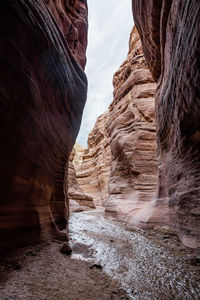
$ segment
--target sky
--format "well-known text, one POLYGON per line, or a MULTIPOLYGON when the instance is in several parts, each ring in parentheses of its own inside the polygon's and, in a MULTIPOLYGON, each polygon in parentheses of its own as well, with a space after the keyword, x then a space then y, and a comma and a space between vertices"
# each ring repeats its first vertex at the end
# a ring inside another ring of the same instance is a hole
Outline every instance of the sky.
POLYGON ((92 129, 99 115, 106 111, 113 98, 113 91, 112 80, 114 74, 126 58, 127 58, 129 37, 133 26, 133 22, 131 0, 88 0, 89 26, 88 39, 87 58, 86 73, 88 80, 88 96, 83 115, 82 122, 77 141, 80 144, 86 147, 88 135, 92 129))

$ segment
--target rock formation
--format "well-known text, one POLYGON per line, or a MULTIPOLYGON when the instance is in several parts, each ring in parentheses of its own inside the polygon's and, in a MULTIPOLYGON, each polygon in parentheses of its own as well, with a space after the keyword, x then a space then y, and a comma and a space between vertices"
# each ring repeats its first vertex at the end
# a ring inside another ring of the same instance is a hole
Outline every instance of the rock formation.
POLYGON ((77 177, 75 165, 77 169, 80 165, 82 160, 80 153, 83 153, 85 149, 81 146, 77 144, 76 143, 72 151, 69 159, 68 176, 68 188, 69 204, 70 212, 80 211, 87 210, 90 208, 94 208, 93 197, 89 196, 90 195, 85 194, 81 187, 80 187, 78 182, 77 177))
POLYGON ((110 218, 132 223, 138 225, 146 224, 151 216, 152 210, 151 201, 155 195, 157 179, 156 135, 155 122, 155 109, 154 96, 156 87, 144 58, 138 32, 134 26, 130 39, 129 51, 127 59, 115 74, 113 79, 114 89, 114 98, 109 108, 109 112, 107 124, 107 130, 110 136, 111 160, 111 172, 109 182, 109 198, 106 207, 106 216, 110 218))
POLYGON ((14 248, 54 237, 66 240, 66 236, 63 230, 67 227, 68 205, 66 205, 66 192, 64 188, 67 178, 66 165, 79 129, 82 113, 86 98, 87 82, 83 69, 86 61, 85 55, 87 40, 87 5, 85 0, 67 0, 63 1, 57 0, 1 0, 0 5, 0 98, 1 104, 0 115, 1 125, 0 138, 1 142, 0 153, 0 210, 1 214, 0 223, 0 250, 14 248))
POLYGON ((93 200, 96 207, 104 207, 107 201, 108 197, 108 180, 110 173, 111 156, 110 151, 110 143, 108 134, 106 130, 106 126, 108 117, 108 112, 104 112, 97 120, 94 127, 90 133, 88 139, 88 149, 81 153, 81 162, 79 165, 75 164, 77 179, 79 185, 85 193, 93 197, 93 200))
POLYGON ((140 34, 146 59, 154 78, 158 82, 156 99, 157 129, 157 136, 159 147, 159 183, 157 199, 155 206, 162 211, 163 207, 168 207, 169 211, 169 225, 174 228, 185 245, 195 248, 200 247, 200 129, 200 23, 200 0, 161 0, 157 1, 151 0, 133 0, 133 12, 136 25, 140 34))

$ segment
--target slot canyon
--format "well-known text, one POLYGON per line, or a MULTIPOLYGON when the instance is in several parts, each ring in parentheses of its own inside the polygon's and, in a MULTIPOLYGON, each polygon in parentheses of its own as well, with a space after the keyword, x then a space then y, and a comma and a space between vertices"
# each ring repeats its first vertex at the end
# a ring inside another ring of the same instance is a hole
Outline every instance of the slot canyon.
MULTIPOLYGON (((104 112, 100 114, 88 135, 87 146, 81 145, 77 140, 88 95, 88 80, 85 72, 86 62, 90 60, 87 50, 88 40, 88 31, 94 24, 88 16, 90 12, 89 0, 0 0, 0 104, 1 127, 0 168, 0 255, 0 300, 45 300, 91 300, 96 299, 115 300, 119 299, 144 300, 187 300, 200 299, 200 101, 200 11, 200 2, 196 0, 130 0, 132 7, 132 20, 127 57, 113 74, 113 96, 104 112)), ((117 2, 108 14, 112 14, 118 6, 117 2)), ((116 56, 120 47, 111 55, 116 56)))

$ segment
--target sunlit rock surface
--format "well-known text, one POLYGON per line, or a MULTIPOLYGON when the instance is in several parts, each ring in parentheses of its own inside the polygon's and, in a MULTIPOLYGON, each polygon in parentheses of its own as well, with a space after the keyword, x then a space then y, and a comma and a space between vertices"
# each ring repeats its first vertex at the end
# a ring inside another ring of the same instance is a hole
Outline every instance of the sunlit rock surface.
POLYGON ((114 89, 114 98, 109 108, 109 112, 107 124, 107 130, 110 136, 110 144, 112 156, 111 159, 111 172, 109 182, 109 198, 106 207, 106 216, 113 219, 132 223, 140 226, 145 225, 149 222, 152 215, 152 201, 155 196, 157 177, 156 137, 155 126, 155 106, 154 102, 155 84, 149 71, 142 52, 141 43, 138 33, 134 26, 130 39, 129 51, 127 59, 115 74, 113 79, 114 89))
POLYGON ((108 197, 108 180, 110 173, 111 158, 110 147, 110 142, 106 127, 108 116, 108 112, 104 112, 97 120, 94 127, 90 133, 88 139, 88 148, 84 152, 80 153, 81 158, 81 162, 79 165, 75 164, 77 179, 79 185, 85 193, 93 197, 93 200, 96 207, 104 207, 107 201, 108 197))
POLYGON ((90 196, 84 193, 78 182, 77 177, 75 166, 76 166, 77 170, 82 161, 82 157, 81 157, 80 153, 83 153, 85 149, 81 146, 77 144, 76 143, 72 151, 69 159, 68 174, 68 188, 69 204, 70 212, 73 212, 87 210, 90 208, 94 208, 93 197, 90 196))
POLYGON ((34 0, 0 0, 0 100, 1 104, 0 113, 1 126, 0 135, 1 144, 0 151, 0 215, 0 250, 14 248, 54 237, 66 239, 65 234, 61 231, 66 228, 68 215, 67 193, 64 187, 67 180, 67 162, 79 129, 82 113, 86 98, 87 82, 83 69, 86 61, 85 55, 87 40, 87 6, 86 1, 34 0))
POLYGON ((167 206, 169 209, 170 226, 174 228, 185 245, 195 248, 200 247, 200 129, 200 20, 200 0, 168 0, 160 1, 133 0, 133 12, 136 25, 140 34, 146 59, 154 78, 158 83, 158 90, 156 99, 157 129, 157 137, 159 145, 160 156, 159 171, 159 182, 158 197, 156 205, 163 206, 167 206))

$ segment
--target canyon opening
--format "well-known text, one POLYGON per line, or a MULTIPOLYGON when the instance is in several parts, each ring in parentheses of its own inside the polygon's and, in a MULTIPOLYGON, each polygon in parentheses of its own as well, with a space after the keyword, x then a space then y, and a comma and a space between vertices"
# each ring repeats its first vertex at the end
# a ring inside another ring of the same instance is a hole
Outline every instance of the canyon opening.
POLYGON ((200 116, 200 60, 200 4, 198 0, 122 0, 118 2, 110 0, 103 4, 95 0, 2 0, 0 4, 0 98, 1 134, 0 175, 1 179, 0 190, 0 273, 0 300, 39 299, 58 300, 128 299, 145 300, 200 299, 200 116), (81 145, 81 133, 76 141, 80 129, 83 111, 88 100, 82 125, 86 129, 87 125, 84 120, 89 119, 93 113, 96 119, 92 129, 87 128, 88 140, 87 145, 81 145), (90 43, 96 45, 92 59, 90 50, 86 53, 88 38, 88 24, 93 33, 90 43), (113 73, 113 95, 107 90, 108 72, 113 73), (89 68, 84 71, 87 59, 95 82, 90 81, 89 68), (120 62, 115 71, 109 64, 118 58, 120 62), (125 46, 124 34, 130 30, 129 43, 125 46), (121 61, 123 54, 128 44, 128 55, 121 61), (95 97, 99 100, 94 104, 89 100, 95 97), (116 37, 112 44, 112 35, 116 37), (101 80, 105 85, 101 87, 101 80))

